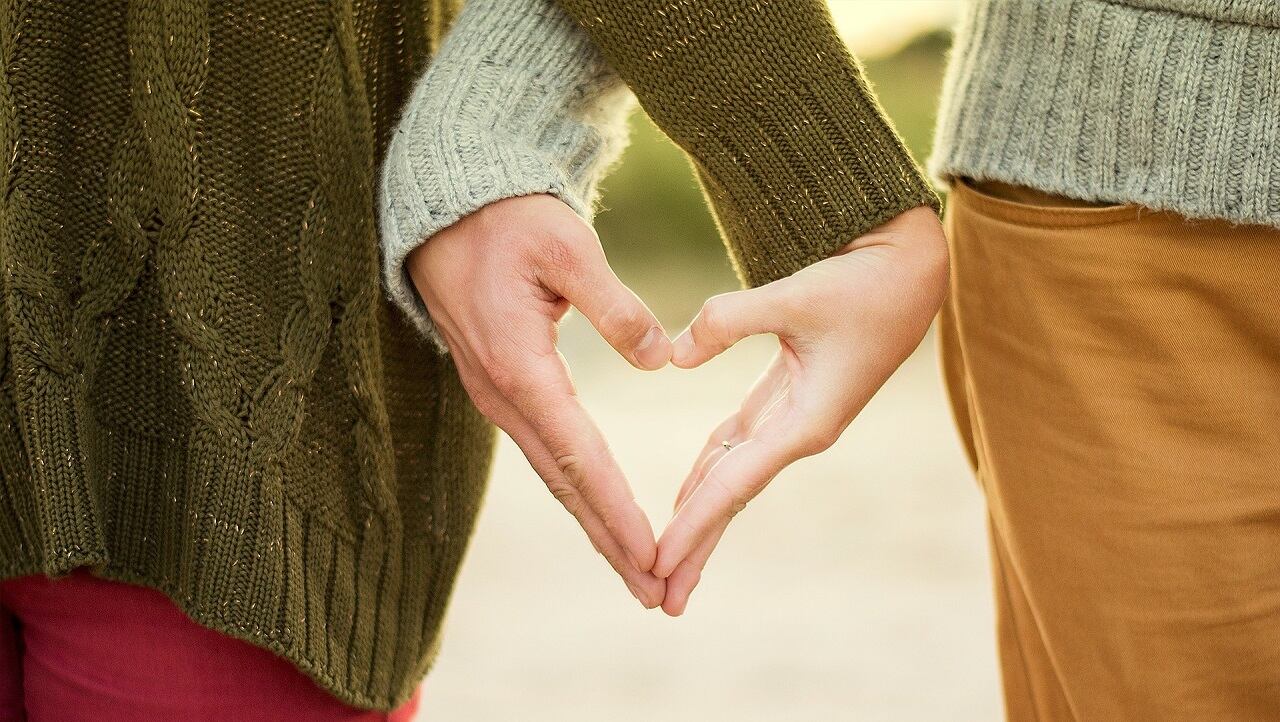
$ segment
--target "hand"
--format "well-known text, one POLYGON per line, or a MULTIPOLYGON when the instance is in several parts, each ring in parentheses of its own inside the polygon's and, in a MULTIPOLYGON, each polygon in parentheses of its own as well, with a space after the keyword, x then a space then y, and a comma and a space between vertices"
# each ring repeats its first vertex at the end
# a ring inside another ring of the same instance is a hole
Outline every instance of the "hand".
POLYGON ((662 609, 674 617, 682 613, 708 559, 733 516, 791 462, 829 448, 880 387, 921 341, 945 296, 948 271, 946 243, 936 213, 924 206, 904 213, 846 246, 839 254, 805 268, 791 276, 754 289, 709 298, 689 328, 675 341, 673 363, 682 368, 698 367, 746 336, 770 332, 779 336, 780 351, 738 410, 713 432, 676 497, 676 513, 660 538, 654 573, 668 581, 662 609))
POLYGON ((577 308, 615 349, 639 369, 657 369, 669 363, 671 343, 653 314, 612 272, 594 230, 562 202, 549 195, 534 195, 497 201, 460 220, 414 250, 406 260, 408 270, 454 360, 464 386, 478 409, 515 441, 556 498, 576 517, 594 546, 620 574, 633 594, 649 609, 658 606, 665 596, 665 582, 651 573, 656 553, 654 533, 597 427, 579 403, 564 360, 556 348, 558 323, 571 305, 577 308))

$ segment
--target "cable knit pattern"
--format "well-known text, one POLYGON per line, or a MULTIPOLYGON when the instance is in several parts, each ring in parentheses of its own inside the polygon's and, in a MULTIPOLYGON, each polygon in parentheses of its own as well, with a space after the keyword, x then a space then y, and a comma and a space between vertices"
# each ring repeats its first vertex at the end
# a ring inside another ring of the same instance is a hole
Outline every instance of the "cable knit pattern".
MULTIPOLYGON (((350 705, 387 710, 406 700, 433 662, 449 597, 484 493, 495 431, 472 406, 448 356, 438 353, 386 293, 380 240, 399 238, 396 254, 489 199, 522 192, 553 192, 586 216, 597 175, 622 142, 613 132, 627 96, 572 26, 543 1, 478 0, 406 114, 410 96, 457 16, 458 0, 6 0, 0 3, 0 442, 0 578, 92 567, 99 576, 158 588, 198 623, 276 652, 350 705)), ((697 0, 711 13, 683 15, 666 35, 665 0, 612 0, 605 31, 594 36, 603 56, 616 58, 658 123, 692 150, 750 279, 784 272, 851 238, 858 228, 932 197, 871 100, 817 0, 697 0), (743 47, 764 51, 728 82, 743 47), (671 44, 706 48, 668 64, 671 44)))
POLYGON ((1021 0, 978 0, 970 4, 957 31, 929 170, 942 180, 959 175, 1014 183, 1086 200, 1132 202, 1193 217, 1280 226, 1280 4, 1263 0, 1064 0, 1060 2, 1025 2, 1021 0))
POLYGON ((432 661, 444 610, 484 489, 493 432, 470 404, 455 374, 382 296, 374 173, 408 92, 453 18, 452 2, 138 0, 75 5, 47 0, 0 2, 0 341, 0 351, 0 575, 59 574, 86 564, 103 576, 159 588, 197 622, 275 651, 352 705, 389 709, 408 697, 432 661))
POLYGON ((634 98, 608 66, 584 32, 550 0, 469 0, 450 35, 416 88, 392 139, 382 173, 381 195, 383 268, 389 296, 441 350, 445 349, 403 265, 408 253, 442 229, 486 204, 506 198, 537 193, 553 193, 590 222, 597 182, 626 145, 626 118, 634 98))

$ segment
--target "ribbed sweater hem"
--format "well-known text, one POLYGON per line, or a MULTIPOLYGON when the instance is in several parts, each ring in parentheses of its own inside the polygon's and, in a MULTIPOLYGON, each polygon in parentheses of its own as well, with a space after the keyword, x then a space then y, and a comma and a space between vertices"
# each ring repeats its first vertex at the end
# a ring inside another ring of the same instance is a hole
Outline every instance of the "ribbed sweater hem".
POLYGON ((558 0, 588 32, 660 129, 690 156, 739 276, 746 285, 759 286, 792 274, 835 253, 860 236, 905 211, 922 206, 938 209, 938 198, 875 99, 860 67, 836 32, 824 0, 719 0, 715 2, 670 3, 665 0, 558 0))
MULTIPOLYGON (((196 605, 192 600, 184 598, 177 584, 156 579, 144 574, 137 574, 124 567, 110 565, 100 566, 100 560, 88 557, 82 558, 70 557, 71 568, 88 567, 95 576, 107 580, 149 588, 164 594, 172 603, 194 622, 209 629, 267 650, 289 661, 292 665, 322 688, 346 704, 362 709, 394 710, 407 702, 421 683, 420 678, 389 696, 373 696, 346 686, 346 682, 325 665, 300 656, 297 649, 256 629, 240 627, 220 615, 212 608, 196 605)), ((0 578, 7 579, 44 573, 33 565, 0 570, 0 578)), ((428 666, 423 668, 423 676, 431 670, 428 666)))
POLYGON ((416 86, 392 136, 381 172, 379 198, 383 271, 388 297, 441 352, 448 352, 404 264, 409 254, 439 232, 485 206, 507 198, 542 193, 554 195, 590 222, 599 180, 627 144, 626 119, 634 100, 579 27, 550 0, 478 0, 468 3, 446 43, 416 86))
POLYGON ((1280 226, 1280 73, 1280 28, 1163 10, 1141 8, 1106 0, 1066 0, 1056 3, 1029 3, 1018 0, 989 0, 971 5, 960 25, 948 71, 930 172, 943 184, 958 175, 1014 183, 1085 200, 1134 203, 1195 218, 1218 218, 1238 223, 1280 226))
MULTIPOLYGON (((87 566, 99 577, 159 590, 197 624, 269 650, 285 659, 335 697, 358 708, 391 710, 408 700, 435 660, 441 622, 469 533, 474 508, 460 508, 437 534, 408 536, 397 514, 370 510, 364 518, 349 519, 300 493, 289 477, 273 473, 226 448, 215 463, 207 463, 188 447, 160 438, 87 424, 83 430, 91 440, 96 473, 61 475, 50 481, 51 491, 85 499, 95 512, 35 529, 13 513, 0 514, 0 541, 9 555, 0 561, 0 580, 29 575, 59 576, 87 566), (187 521, 184 527, 161 528, 145 520, 187 521), (227 479, 253 479, 249 493, 227 479)), ((489 448, 487 435, 472 449, 458 450, 464 458, 485 458, 489 448)), ((487 464, 477 463, 457 477, 461 488, 469 484, 471 474, 487 474, 487 464)), ((19 452, 6 441, 0 453, 6 461, 19 452)), ((9 471, 26 465, 5 465, 9 471)))

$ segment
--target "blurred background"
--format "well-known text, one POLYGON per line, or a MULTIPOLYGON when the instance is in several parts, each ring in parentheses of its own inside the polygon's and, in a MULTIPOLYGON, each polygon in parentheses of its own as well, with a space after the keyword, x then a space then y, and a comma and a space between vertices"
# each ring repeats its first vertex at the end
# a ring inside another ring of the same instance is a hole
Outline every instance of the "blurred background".
MULTIPOLYGON (((441 656, 423 691, 423 720, 636 721, 996 720, 1000 715, 983 507, 948 416, 932 334, 857 419, 835 448, 786 470, 730 527, 681 619, 642 609, 527 465, 516 446, 503 436, 486 504, 451 606, 441 656)), ((584 402, 603 430, 658 532, 666 524, 675 493, 710 431, 733 410, 777 348, 773 337, 752 338, 697 371, 634 372, 576 315, 565 324, 562 343, 584 402)), ((685 158, 637 112, 631 148, 609 180, 597 226, 616 271, 653 308, 670 333, 682 330, 707 297, 738 286, 685 158)), ((957 3, 944 0, 830 0, 840 31, 864 62, 883 104, 919 160, 928 156, 937 96, 957 3)))

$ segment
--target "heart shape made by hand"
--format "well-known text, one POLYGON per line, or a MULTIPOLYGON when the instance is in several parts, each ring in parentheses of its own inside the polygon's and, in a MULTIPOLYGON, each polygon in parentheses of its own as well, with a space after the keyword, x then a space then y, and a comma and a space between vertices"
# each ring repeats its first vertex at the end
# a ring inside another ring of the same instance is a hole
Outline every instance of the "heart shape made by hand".
POLYGON ((646 607, 662 606, 669 615, 681 614, 706 562, 733 517, 789 463, 828 448, 891 373, 920 342, 946 291, 947 254, 938 219, 929 207, 911 210, 847 245, 840 253, 766 285, 712 297, 673 343, 646 305, 616 277, 592 228, 552 196, 534 195, 500 200, 455 223, 412 252, 406 261, 409 273, 475 407, 513 439, 554 496, 574 515, 592 542, 646 607), (579 401, 566 362, 557 347, 559 322, 573 306, 623 358, 639 369, 696 368, 746 337, 770 333, 778 338, 778 352, 740 406, 712 432, 677 494, 674 515, 658 540, 600 430, 579 401))

